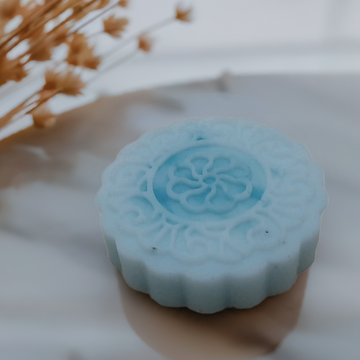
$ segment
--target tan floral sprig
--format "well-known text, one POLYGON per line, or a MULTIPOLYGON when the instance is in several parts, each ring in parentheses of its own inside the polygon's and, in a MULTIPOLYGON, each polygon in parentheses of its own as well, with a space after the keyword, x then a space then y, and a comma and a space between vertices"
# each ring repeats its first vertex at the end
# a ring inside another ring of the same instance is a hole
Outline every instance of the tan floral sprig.
MULTIPOLYGON (((114 53, 97 54, 95 34, 88 35, 82 29, 95 19, 102 18, 103 28, 100 34, 105 34, 116 40, 124 38, 114 48, 114 52, 133 42, 137 43, 137 51, 148 52, 152 50, 153 40, 148 34, 177 20, 183 22, 189 22, 191 18, 191 8, 185 9, 178 6, 173 16, 129 37, 123 37, 130 19, 124 16, 118 16, 115 12, 116 8, 127 8, 129 0, 48 0, 44 1, 32 0, 23 1, 19 0, 0 0, 0 87, 10 82, 20 82, 36 70, 38 63, 45 62, 49 64, 44 76, 45 83, 43 87, 19 104, 0 119, 0 128, 19 119, 26 114, 32 115, 34 125, 41 128, 53 125, 55 121, 55 115, 51 113, 47 102, 58 94, 76 96, 81 94, 86 85, 81 78, 79 69, 96 70, 100 69, 99 74, 104 70, 101 66, 103 60, 114 53), (53 59, 54 49, 65 43, 68 50, 66 56, 62 59, 53 59), (21 17, 21 22, 17 27, 9 30, 7 25, 17 16, 21 17)), ((105 71, 114 67, 132 57, 136 52, 116 60, 106 67, 105 71)))
POLYGON ((57 72, 53 70, 47 70, 45 73, 45 83, 41 89, 27 98, 20 104, 0 119, 0 128, 7 124, 17 115, 34 114, 34 112, 50 99, 58 94, 62 94, 70 96, 76 96, 81 94, 86 84, 81 79, 80 75, 76 74, 74 68, 70 68, 66 70, 57 72))
POLYGON ((116 38, 120 38, 125 30, 126 26, 129 22, 128 18, 123 17, 119 18, 116 18, 115 15, 110 15, 109 17, 103 20, 103 22, 104 32, 116 38))
POLYGON ((30 112, 33 118, 33 122, 35 126, 41 128, 45 128, 50 127, 54 125, 56 121, 56 118, 49 108, 47 103, 45 102, 40 105, 35 109, 31 111, 30 112))
POLYGON ((49 98, 55 95, 60 93, 71 96, 75 96, 80 95, 82 90, 85 86, 80 77, 80 76, 75 74, 73 70, 68 70, 61 72, 55 72, 52 70, 47 70, 45 74, 45 83, 43 87, 39 92, 40 95, 43 95, 44 98, 49 98))
POLYGON ((145 34, 143 34, 138 37, 138 49, 145 52, 150 52, 152 48, 154 41, 152 38, 145 34))
POLYGON ((176 9, 176 19, 183 22, 191 22, 192 20, 192 9, 190 8, 185 9, 180 6, 177 6, 176 9))
POLYGON ((65 60, 69 65, 78 66, 86 68, 96 70, 100 63, 100 57, 94 56, 94 46, 89 46, 87 37, 83 34, 79 33, 74 33, 68 41, 68 54, 65 60))

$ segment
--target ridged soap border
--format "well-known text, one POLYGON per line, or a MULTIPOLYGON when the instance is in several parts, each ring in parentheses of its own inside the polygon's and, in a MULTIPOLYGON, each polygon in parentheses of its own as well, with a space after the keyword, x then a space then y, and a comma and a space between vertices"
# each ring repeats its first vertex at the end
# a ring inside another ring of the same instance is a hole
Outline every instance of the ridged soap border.
POLYGON ((186 306, 196 311, 206 313, 215 312, 227 307, 247 308, 255 305, 268 296, 285 291, 291 287, 299 273, 307 269, 312 263, 318 238, 318 232, 320 224, 320 215, 326 206, 327 198, 323 185, 323 178, 321 170, 311 159, 307 150, 302 146, 288 139, 280 130, 264 127, 252 122, 234 119, 212 118, 182 121, 144 135, 134 144, 130 144, 120 152, 115 163, 106 170, 103 175, 103 185, 97 196, 98 207, 102 214, 102 226, 109 253, 110 259, 116 267, 122 270, 125 279, 130 286, 137 290, 148 293, 160 304, 168 306, 186 306), (312 214, 308 214, 307 224, 293 232, 290 241, 283 245, 279 254, 273 249, 257 252, 257 260, 252 257, 238 264, 227 265, 217 263, 212 259, 206 276, 201 276, 202 271, 193 271, 207 265, 193 266, 170 257, 164 262, 164 257, 153 252, 144 252, 139 245, 136 238, 121 233, 112 219, 114 215, 113 210, 109 208, 105 190, 108 185, 113 169, 120 162, 126 162, 133 161, 134 151, 140 143, 145 144, 151 142, 164 131, 177 131, 182 127, 196 123, 197 127, 201 124, 220 123, 224 124, 241 125, 275 133, 295 145, 296 149, 301 149, 301 153, 312 172, 317 202, 312 208, 312 214), (245 297, 233 292, 240 287, 244 291, 252 296, 245 297), (211 306, 206 304, 210 295, 212 299, 211 306), (263 266, 256 266, 256 260, 262 262, 263 266), (183 295, 171 298, 171 293, 183 295), (171 272, 165 270, 166 266, 170 266, 171 272))

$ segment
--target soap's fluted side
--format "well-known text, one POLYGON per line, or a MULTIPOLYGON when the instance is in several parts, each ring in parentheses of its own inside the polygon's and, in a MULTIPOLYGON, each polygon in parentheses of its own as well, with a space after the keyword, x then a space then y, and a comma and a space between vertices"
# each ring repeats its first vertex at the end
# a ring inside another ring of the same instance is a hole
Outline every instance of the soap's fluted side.
MULTIPOLYGON (((291 288, 295 282, 298 275, 310 267, 314 259, 314 255, 319 233, 315 233, 302 243, 297 252, 286 257, 281 261, 271 262, 250 274, 245 275, 230 273, 215 277, 208 277, 205 282, 193 277, 189 273, 185 275, 156 271, 150 266, 146 266, 144 262, 134 257, 121 256, 123 267, 123 276, 128 285, 134 289, 148 294, 161 305, 169 307, 186 307, 197 312, 207 314, 214 313, 230 307, 246 309, 250 308, 260 303, 269 296, 280 294, 291 288)), ((118 266, 120 259, 111 262, 121 270, 118 266)))
POLYGON ((115 162, 106 169, 103 175, 103 184, 97 196, 97 203, 102 216, 102 226, 111 262, 121 270, 127 283, 135 289, 147 293, 162 305, 175 307, 184 306, 202 313, 212 313, 228 307, 247 308, 254 306, 268 296, 286 291, 293 285, 298 274, 306 270, 313 261, 318 240, 321 214, 328 201, 323 185, 323 172, 312 160, 308 152, 303 146, 289 139, 281 131, 238 119, 209 118, 184 121, 147 133, 121 151, 115 162))

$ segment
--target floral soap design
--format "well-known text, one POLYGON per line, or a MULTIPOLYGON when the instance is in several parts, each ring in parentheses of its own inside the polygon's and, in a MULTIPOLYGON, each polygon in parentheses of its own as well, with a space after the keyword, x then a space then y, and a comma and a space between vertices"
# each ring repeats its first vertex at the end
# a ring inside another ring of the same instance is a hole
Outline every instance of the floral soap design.
POLYGON ((310 158, 306 148, 288 139, 280 130, 264 127, 252 122, 233 119, 196 119, 177 123, 146 134, 122 150, 115 161, 104 173, 103 184, 97 199, 102 216, 102 224, 110 259, 123 273, 125 279, 131 287, 150 294, 159 303, 168 306, 186 306, 196 311, 208 313, 231 307, 244 308, 254 306, 268 296, 282 292, 290 288, 299 273, 309 267, 313 260, 319 232, 320 216, 326 205, 327 197, 323 187, 323 172, 310 158))
POLYGON ((192 218, 201 221, 220 221, 240 214, 253 206, 261 197, 265 189, 265 173, 259 164, 252 158, 236 149, 208 144, 204 145, 191 147, 172 156, 162 164, 156 174, 154 181, 154 193, 159 202, 170 212, 184 218, 192 218))

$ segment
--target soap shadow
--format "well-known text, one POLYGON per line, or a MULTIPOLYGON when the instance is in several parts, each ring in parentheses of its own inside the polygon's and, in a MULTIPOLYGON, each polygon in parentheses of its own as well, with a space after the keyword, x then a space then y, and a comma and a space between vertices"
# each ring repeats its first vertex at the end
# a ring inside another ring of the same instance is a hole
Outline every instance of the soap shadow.
POLYGON ((172 360, 212 360, 249 359, 266 354, 274 350, 296 325, 300 312, 304 296, 308 275, 308 271, 298 276, 296 283, 290 290, 282 294, 268 298, 254 308, 245 310, 229 309, 210 315, 199 314, 186 308, 167 308, 158 304, 146 294, 135 291, 126 284, 120 272, 117 274, 123 308, 127 319, 133 329, 145 343, 166 358, 172 360))

